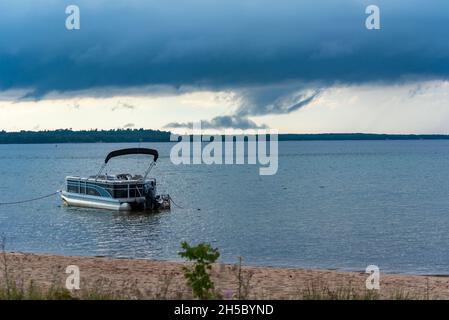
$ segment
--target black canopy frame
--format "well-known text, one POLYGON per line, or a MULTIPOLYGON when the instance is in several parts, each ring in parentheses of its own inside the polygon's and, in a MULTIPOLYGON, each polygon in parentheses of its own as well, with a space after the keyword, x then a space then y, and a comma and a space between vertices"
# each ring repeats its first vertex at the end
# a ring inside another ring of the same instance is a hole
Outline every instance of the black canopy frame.
POLYGON ((125 149, 121 149, 110 152, 106 157, 104 163, 101 168, 97 175, 97 180, 101 173, 108 163, 110 159, 121 156, 133 154, 139 154, 152 155, 153 157, 153 161, 145 172, 143 179, 144 180, 145 180, 152 168, 156 163, 157 160, 159 156, 158 151, 154 149, 144 148, 127 148, 125 149))
POLYGON ((110 152, 105 159, 105 164, 107 164, 110 159, 116 157, 125 155, 136 154, 142 154, 151 155, 154 157, 152 161, 156 162, 159 156, 158 151, 154 149, 144 148, 128 148, 126 149, 121 149, 110 152))

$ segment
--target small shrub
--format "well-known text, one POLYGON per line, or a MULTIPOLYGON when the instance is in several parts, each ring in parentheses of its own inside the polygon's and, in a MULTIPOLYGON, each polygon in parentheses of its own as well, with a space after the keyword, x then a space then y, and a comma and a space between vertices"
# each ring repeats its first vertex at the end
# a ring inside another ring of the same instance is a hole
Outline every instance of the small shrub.
POLYGON ((217 248, 212 248, 209 244, 201 243, 196 246, 191 246, 186 242, 182 242, 181 246, 184 251, 179 252, 180 256, 194 262, 193 267, 184 267, 184 274, 188 284, 192 291, 194 298, 205 299, 211 299, 215 298, 214 291, 215 286, 210 277, 209 272, 211 269, 211 265, 216 262, 220 255, 217 248))

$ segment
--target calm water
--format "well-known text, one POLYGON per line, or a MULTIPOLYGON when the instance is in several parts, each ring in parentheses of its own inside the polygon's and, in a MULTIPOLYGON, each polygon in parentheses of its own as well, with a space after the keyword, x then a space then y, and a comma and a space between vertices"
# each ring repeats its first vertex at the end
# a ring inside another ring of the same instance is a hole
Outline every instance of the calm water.
MULTIPOLYGON (((377 264, 383 271, 411 273, 449 274, 449 141, 337 141, 333 142, 280 142, 279 174, 272 176, 259 176, 257 166, 173 166, 168 157, 171 144, 145 144, 141 146, 158 148, 162 157, 152 173, 158 180, 160 192, 170 193, 175 201, 186 209, 173 207, 171 212, 149 215, 120 213, 63 207, 57 196, 37 202, 13 206, 0 206, 0 234, 7 236, 7 250, 74 255, 88 255, 179 260, 177 253, 182 239, 192 243, 207 241, 220 248, 223 262, 235 262, 237 256, 243 256, 247 264, 361 270, 370 264, 377 264)), ((65 145, 0 145, 0 202, 30 198, 60 189, 66 175, 91 175, 96 173, 107 153, 113 149, 134 146, 138 144, 69 144, 65 145)), ((143 156, 113 159, 108 173, 141 172, 147 162, 143 156)))

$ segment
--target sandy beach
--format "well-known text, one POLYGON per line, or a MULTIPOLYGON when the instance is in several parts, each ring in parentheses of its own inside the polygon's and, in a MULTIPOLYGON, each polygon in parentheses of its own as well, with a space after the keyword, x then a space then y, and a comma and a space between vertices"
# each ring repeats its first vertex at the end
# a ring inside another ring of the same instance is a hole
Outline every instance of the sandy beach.
MULTIPOLYGON (((132 259, 117 259, 98 257, 75 257, 22 253, 1 253, 0 283, 4 283, 5 274, 18 285, 27 286, 32 280, 32 284, 44 290, 53 287, 64 287, 67 276, 65 272, 68 265, 78 265, 80 272, 80 289, 74 295, 93 290, 98 294, 124 299, 190 299, 192 296, 183 275, 183 263, 132 259)), ((365 283, 368 275, 361 272, 345 272, 326 270, 314 270, 285 268, 253 267, 218 264, 213 267, 211 274, 215 284, 217 293, 224 299, 235 299, 239 297, 246 299, 301 299, 326 298, 343 299, 349 296, 363 299, 366 295, 365 283)), ((449 299, 449 277, 390 274, 380 274, 380 290, 373 292, 377 299, 449 299)))

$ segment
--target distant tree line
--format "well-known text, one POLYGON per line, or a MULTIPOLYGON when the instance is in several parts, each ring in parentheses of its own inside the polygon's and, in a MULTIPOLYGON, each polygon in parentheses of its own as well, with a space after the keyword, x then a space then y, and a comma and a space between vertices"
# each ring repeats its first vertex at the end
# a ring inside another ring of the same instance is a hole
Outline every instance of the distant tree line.
POLYGON ((170 132, 157 130, 135 129, 98 130, 88 130, 74 131, 66 129, 59 129, 61 130, 47 131, 30 131, 10 132, 0 131, 0 144, 22 144, 45 143, 87 143, 110 142, 165 142, 170 140, 170 132))
MULTIPOLYGON (((0 144, 22 144, 45 143, 98 143, 102 142, 107 143, 130 142, 169 142, 171 133, 166 131, 143 129, 86 130, 76 131, 65 129, 56 130, 8 132, 4 131, 0 131, 0 144)), ((411 134, 403 135, 397 134, 393 135, 387 134, 339 133, 332 133, 328 134, 279 134, 279 141, 312 141, 325 140, 329 141, 336 140, 438 140, 449 139, 449 135, 436 135, 432 134, 422 135, 415 135, 411 134)))
POLYGON ((287 134, 279 135, 279 141, 287 141, 291 140, 295 141, 322 140, 444 140, 449 139, 449 135, 437 134, 377 134, 355 133, 327 133, 323 134, 287 134))

